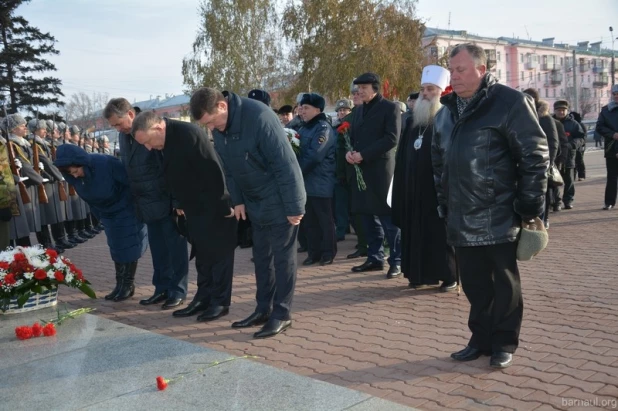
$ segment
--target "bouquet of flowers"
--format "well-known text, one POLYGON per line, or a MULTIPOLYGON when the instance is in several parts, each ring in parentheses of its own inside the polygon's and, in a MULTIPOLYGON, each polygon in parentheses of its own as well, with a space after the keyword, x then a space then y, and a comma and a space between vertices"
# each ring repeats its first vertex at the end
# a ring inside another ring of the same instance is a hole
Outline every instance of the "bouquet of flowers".
POLYGON ((0 253, 0 309, 6 312, 12 300, 16 301, 18 306, 22 307, 31 296, 42 293, 46 290, 51 290, 61 285, 78 289, 91 298, 97 298, 94 292, 80 270, 67 258, 58 256, 56 251, 49 249, 45 249, 39 246, 25 247, 10 248, 0 253))
POLYGON ((298 132, 292 129, 287 128, 283 128, 289 141, 296 156, 298 156, 300 152, 300 136, 298 132))
MULTIPOLYGON (((351 143, 349 134, 350 124, 349 122, 345 121, 337 128, 337 132, 343 136, 346 150, 349 152, 353 151, 351 143)), ((353 164, 356 176, 357 184, 359 191, 363 191, 366 190, 366 185, 363 178, 362 171, 358 165, 359 164, 353 164)))

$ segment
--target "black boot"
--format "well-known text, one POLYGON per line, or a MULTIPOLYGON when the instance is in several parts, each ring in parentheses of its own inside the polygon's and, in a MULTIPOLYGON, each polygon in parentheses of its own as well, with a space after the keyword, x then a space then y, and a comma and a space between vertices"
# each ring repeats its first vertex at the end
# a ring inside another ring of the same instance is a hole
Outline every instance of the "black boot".
POLYGON ((90 234, 85 230, 86 220, 87 219, 83 219, 76 222, 77 224, 78 236, 84 239, 89 239, 94 238, 94 235, 90 234))
POLYGON ((93 220, 96 218, 91 214, 93 213, 88 213, 86 218, 85 221, 85 232, 93 236, 93 237, 97 235, 99 232, 94 229, 93 224, 93 220))
POLYGON ((64 252, 64 249, 53 244, 49 229, 47 225, 41 225, 41 231, 36 232, 36 236, 37 240, 44 248, 49 249, 55 250, 59 254, 64 252))
POLYGON ((114 300, 114 299, 118 294, 121 288, 123 276, 123 264, 115 263, 116 279, 116 285, 112 292, 104 297, 107 300, 114 300))
POLYGON ((137 266, 137 261, 133 261, 135 262, 120 264, 123 268, 122 269, 122 283, 120 289, 117 294, 113 299, 115 301, 122 301, 127 299, 133 296, 135 289, 134 282, 135 274, 137 266))
POLYGON ((73 248, 77 245, 68 241, 67 242, 67 237, 64 229, 64 225, 61 223, 51 224, 51 233, 55 243, 58 246, 65 249, 69 249, 73 248))
POLYGON ((65 228, 68 235, 68 241, 71 243, 75 244, 75 245, 84 243, 86 240, 82 238, 77 235, 76 225, 76 221, 66 221, 65 224, 65 228))

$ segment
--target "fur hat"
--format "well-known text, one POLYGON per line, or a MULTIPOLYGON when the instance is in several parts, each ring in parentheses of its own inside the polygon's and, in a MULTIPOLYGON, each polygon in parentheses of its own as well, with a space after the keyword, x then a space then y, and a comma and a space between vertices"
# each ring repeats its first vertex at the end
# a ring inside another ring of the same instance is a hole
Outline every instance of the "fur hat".
POLYGON ((310 105, 317 108, 322 112, 324 111, 325 105, 325 99, 320 95, 316 93, 305 93, 301 99, 299 104, 302 105, 306 105, 304 104, 310 105))
POLYGON ((544 249, 547 247, 549 238, 543 222, 540 218, 536 217, 532 223, 528 223, 522 222, 522 226, 520 232, 516 255, 519 261, 526 261, 530 260, 544 249))
POLYGON ((335 110, 337 111, 340 109, 344 108, 349 109, 351 110, 353 107, 353 103, 351 100, 347 99, 341 99, 337 101, 335 105, 335 110))
POLYGON ((21 125, 27 124, 24 118, 19 114, 12 114, 5 117, 7 118, 2 119, 2 129, 8 129, 9 132, 21 125))
POLYGON ((80 133, 80 128, 76 125, 74 125, 69 128, 69 130, 71 135, 76 135, 80 133))
POLYGON ((279 114, 288 114, 293 113, 294 109, 293 108, 291 105, 285 105, 281 107, 280 107, 278 111, 276 112, 279 114))
POLYGON ((248 97, 248 98, 260 101, 269 106, 271 101, 271 97, 270 97, 269 93, 264 90, 258 89, 254 89, 249 92, 248 97))

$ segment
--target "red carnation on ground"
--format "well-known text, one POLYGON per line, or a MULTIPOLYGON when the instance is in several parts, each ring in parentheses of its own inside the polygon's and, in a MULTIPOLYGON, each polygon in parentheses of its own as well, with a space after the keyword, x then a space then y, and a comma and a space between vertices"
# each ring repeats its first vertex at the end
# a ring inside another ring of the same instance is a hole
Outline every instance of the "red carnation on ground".
POLYGON ((158 376, 156 379, 158 391, 159 390, 161 391, 166 389, 168 385, 168 381, 161 376, 158 376))
POLYGON ((18 339, 23 340, 29 339, 33 337, 33 331, 31 327, 25 326, 20 326, 15 328, 15 333, 18 339))
POLYGON ((34 323, 31 328, 33 336, 35 337, 39 337, 41 336, 43 331, 43 327, 37 322, 38 323, 34 323))
POLYGON ((15 275, 12 273, 8 273, 4 278, 4 283, 7 285, 14 285, 16 282, 15 275))
POLYGON ((55 279, 59 282, 63 282, 65 278, 63 273, 60 271, 56 271, 54 274, 55 279))
POLYGON ((56 334, 56 329, 53 323, 49 323, 45 325, 42 330, 44 336, 48 337, 57 335, 56 334))
POLYGON ((34 278, 39 281, 47 279, 47 274, 44 270, 40 269, 37 269, 34 273, 34 278))

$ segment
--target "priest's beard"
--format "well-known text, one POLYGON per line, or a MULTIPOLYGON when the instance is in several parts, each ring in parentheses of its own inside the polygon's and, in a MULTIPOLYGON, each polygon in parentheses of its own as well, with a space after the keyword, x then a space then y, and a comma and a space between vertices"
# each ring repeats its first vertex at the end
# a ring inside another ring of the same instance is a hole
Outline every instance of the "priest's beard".
POLYGON ((423 126, 427 125, 432 124, 436 113, 442 106, 439 100, 441 96, 437 96, 429 100, 423 98, 419 98, 415 103, 413 113, 413 126, 423 126))

